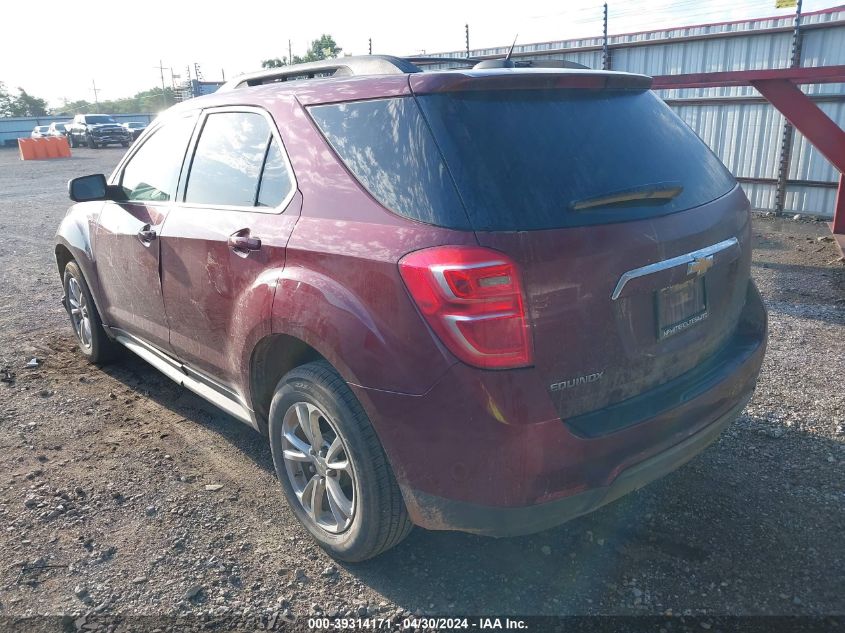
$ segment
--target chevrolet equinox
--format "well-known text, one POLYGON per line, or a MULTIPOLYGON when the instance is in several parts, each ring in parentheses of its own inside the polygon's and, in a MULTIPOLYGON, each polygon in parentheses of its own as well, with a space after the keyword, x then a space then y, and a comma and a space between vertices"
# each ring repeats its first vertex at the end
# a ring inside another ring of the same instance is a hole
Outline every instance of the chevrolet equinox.
POLYGON ((502 60, 423 73, 420 61, 369 55, 286 67, 236 78, 215 94, 176 104, 146 129, 110 176, 90 175, 69 182, 72 206, 58 229, 55 252, 67 310, 83 355, 101 364, 126 347, 176 381, 268 437, 278 478, 292 512, 320 545, 340 560, 361 561, 396 545, 416 526, 502 536, 539 531, 587 513, 675 469, 705 448, 742 410, 754 389, 766 346, 766 312, 750 276, 750 204, 733 177, 707 147, 652 91, 647 76, 502 60))

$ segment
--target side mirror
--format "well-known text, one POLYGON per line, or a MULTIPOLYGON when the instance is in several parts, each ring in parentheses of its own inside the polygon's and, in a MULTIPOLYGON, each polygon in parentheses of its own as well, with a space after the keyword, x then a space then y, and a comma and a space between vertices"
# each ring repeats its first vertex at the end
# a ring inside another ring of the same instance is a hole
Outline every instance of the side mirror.
POLYGON ((70 199, 76 202, 81 202, 107 199, 108 188, 105 176, 102 174, 94 174, 73 179, 68 182, 68 191, 70 199))

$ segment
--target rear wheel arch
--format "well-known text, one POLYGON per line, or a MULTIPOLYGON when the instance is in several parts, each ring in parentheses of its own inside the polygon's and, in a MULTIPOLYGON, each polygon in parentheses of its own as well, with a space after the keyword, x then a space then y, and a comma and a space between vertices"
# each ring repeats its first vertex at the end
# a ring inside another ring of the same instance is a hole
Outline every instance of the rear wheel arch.
POLYGON ((269 417, 270 407, 277 384, 289 371, 308 363, 326 359, 319 351, 301 339, 287 334, 271 334, 260 340, 254 348, 251 356, 249 377, 251 401, 261 432, 267 434, 267 421, 269 417))

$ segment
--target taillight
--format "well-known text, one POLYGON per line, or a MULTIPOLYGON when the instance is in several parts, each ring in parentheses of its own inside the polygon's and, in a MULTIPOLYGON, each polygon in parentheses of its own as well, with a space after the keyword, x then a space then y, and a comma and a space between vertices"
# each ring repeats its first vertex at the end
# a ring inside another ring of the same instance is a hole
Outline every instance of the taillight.
POLYGON ((479 247, 445 246, 425 249, 408 254, 399 261, 400 273, 412 297, 430 326, 452 353, 468 364, 481 368, 498 369, 528 366, 533 362, 533 352, 520 276, 516 264, 501 252, 479 247))

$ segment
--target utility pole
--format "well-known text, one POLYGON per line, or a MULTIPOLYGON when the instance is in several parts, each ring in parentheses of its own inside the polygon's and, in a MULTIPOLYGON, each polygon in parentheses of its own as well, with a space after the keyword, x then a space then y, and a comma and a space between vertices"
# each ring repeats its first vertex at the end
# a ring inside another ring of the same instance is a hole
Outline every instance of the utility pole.
POLYGON ((603 53, 603 70, 610 70, 611 65, 610 62, 610 57, 608 41, 608 4, 604 2, 603 11, 603 45, 602 49, 603 53))
MULTIPOLYGON (((784 213, 791 156, 794 139, 794 128, 789 121, 785 121, 783 126, 775 201, 775 211, 778 216, 784 213)), ((795 13, 790 64, 792 68, 800 67, 803 34, 801 30, 802 20, 802 0, 798 0, 795 13)))
POLYGON ((466 57, 469 58, 470 56, 469 30, 469 25, 467 24, 469 23, 465 24, 465 33, 466 53, 466 57))
POLYGON ((289 48, 288 65, 294 64, 293 63, 292 48, 291 41, 289 38, 288 47, 289 48))
POLYGON ((200 69, 200 65, 195 62, 194 65, 194 73, 196 81, 196 89, 191 91, 194 97, 202 96, 202 92, 200 84, 203 80, 203 77, 200 69))
POLYGON ((165 67, 163 67, 163 63, 161 59, 158 67, 153 67, 160 70, 161 83, 162 91, 162 104, 163 108, 167 108, 167 101, 166 94, 164 77, 164 73, 165 67))
POLYGON ((94 94, 95 102, 95 106, 99 107, 98 97, 98 93, 99 91, 96 86, 95 80, 93 78, 92 80, 92 90, 94 94))
POLYGON ((369 42, 368 53, 370 55, 372 55, 372 38, 369 38, 369 42))

